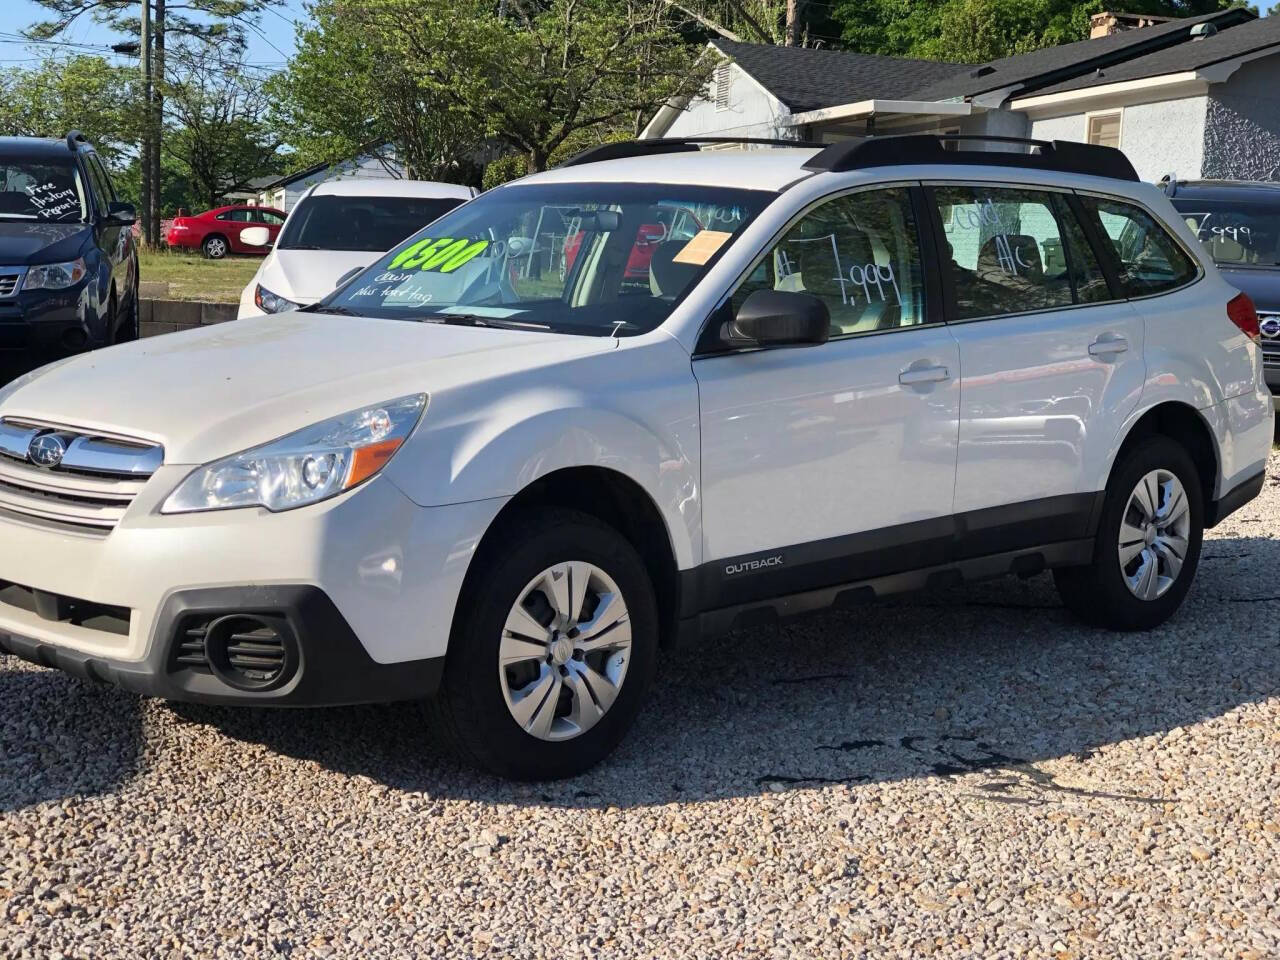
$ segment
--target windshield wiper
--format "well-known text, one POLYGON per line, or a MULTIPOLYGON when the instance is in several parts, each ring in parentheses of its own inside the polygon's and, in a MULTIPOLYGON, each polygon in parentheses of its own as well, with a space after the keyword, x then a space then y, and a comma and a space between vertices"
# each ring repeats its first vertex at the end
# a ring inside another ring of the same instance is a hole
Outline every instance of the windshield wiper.
POLYGON ((341 306, 323 306, 318 304, 298 308, 300 312, 313 312, 355 317, 361 317, 365 315, 349 308, 341 306))
POLYGON ((433 313, 420 315, 417 319, 422 322, 479 327, 486 327, 504 329, 516 329, 551 330, 551 325, 509 319, 489 317, 474 314, 460 313, 433 313))

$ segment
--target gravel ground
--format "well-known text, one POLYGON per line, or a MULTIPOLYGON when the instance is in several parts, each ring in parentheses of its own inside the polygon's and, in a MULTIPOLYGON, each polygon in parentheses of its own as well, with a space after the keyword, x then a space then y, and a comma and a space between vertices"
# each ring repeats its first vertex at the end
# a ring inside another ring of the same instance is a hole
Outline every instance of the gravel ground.
POLYGON ((232 711, 143 701, 0 656, 0 957, 118 957, 834 957, 891 956, 1280 958, 1280 590, 1265 571, 1280 568, 1280 481, 1271 481, 1262 497, 1210 534, 1196 587, 1176 620, 1147 636, 1122 636, 1084 630, 1067 619, 1046 576, 900 600, 708 643, 671 658, 637 727, 611 762, 574 781, 532 787, 494 782, 442 758, 414 705, 301 712, 232 711))

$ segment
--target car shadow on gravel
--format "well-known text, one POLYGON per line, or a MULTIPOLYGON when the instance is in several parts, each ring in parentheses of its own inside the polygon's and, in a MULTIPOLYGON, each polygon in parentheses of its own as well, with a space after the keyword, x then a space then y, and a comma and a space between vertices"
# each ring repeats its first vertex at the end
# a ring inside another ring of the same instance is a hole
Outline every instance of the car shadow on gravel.
POLYGON ((1207 540, 1197 585, 1174 621, 1149 634, 1123 635, 1081 627, 1062 609, 1049 577, 996 581, 931 595, 912 595, 713 640, 665 656, 648 705, 618 751, 598 768, 570 781, 530 785, 500 782, 457 763, 442 752, 416 704, 306 711, 250 711, 177 705, 177 716, 343 773, 363 775, 392 788, 489 803, 626 806, 707 800, 835 783, 858 784, 934 775, 983 774, 973 788, 994 801, 1041 804, 1075 794, 1135 804, 1161 802, 1161 794, 1108 767, 1104 750, 1110 743, 1166 733, 1280 693, 1280 592, 1261 573, 1280 566, 1280 542, 1260 536, 1207 540), (1086 790, 1034 765, 1050 759, 1084 764, 1092 758, 1086 790))
POLYGON ((70 797, 108 793, 134 776, 140 770, 142 753, 142 701, 132 694, 83 682, 53 670, 29 667, 8 656, 0 657, 0 813, 48 801, 61 801, 70 797))

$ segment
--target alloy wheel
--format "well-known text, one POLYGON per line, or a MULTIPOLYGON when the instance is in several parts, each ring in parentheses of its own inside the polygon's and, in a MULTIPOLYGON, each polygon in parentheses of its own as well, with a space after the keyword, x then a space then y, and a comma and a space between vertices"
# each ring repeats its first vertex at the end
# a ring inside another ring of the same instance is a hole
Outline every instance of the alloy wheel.
POLYGON ((606 572, 587 562, 573 561, 550 566, 531 580, 521 592, 506 619, 499 648, 498 671, 502 692, 512 717, 530 735, 549 742, 574 739, 594 727, 612 707, 625 680, 632 644, 630 620, 624 596, 606 572))
POLYGON ((1132 492, 1121 520, 1118 544, 1118 554, 1122 574, 1129 591, 1140 599, 1150 601, 1163 596, 1177 580, 1188 552, 1191 523, 1190 503, 1181 481, 1170 470, 1156 469, 1143 476, 1132 492))

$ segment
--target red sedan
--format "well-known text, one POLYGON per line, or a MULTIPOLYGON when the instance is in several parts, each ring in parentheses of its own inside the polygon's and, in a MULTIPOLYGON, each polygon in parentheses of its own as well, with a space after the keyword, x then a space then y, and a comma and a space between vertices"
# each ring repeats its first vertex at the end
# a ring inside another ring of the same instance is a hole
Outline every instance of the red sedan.
POLYGON ((209 259, 220 259, 230 253, 263 255, 269 252, 286 218, 286 213, 272 208, 236 205, 216 208, 195 216, 179 216, 174 219, 166 234, 166 243, 171 248, 200 249, 209 259), (240 242, 240 231, 249 226, 266 226, 270 233, 271 243, 265 246, 253 246, 240 242))

